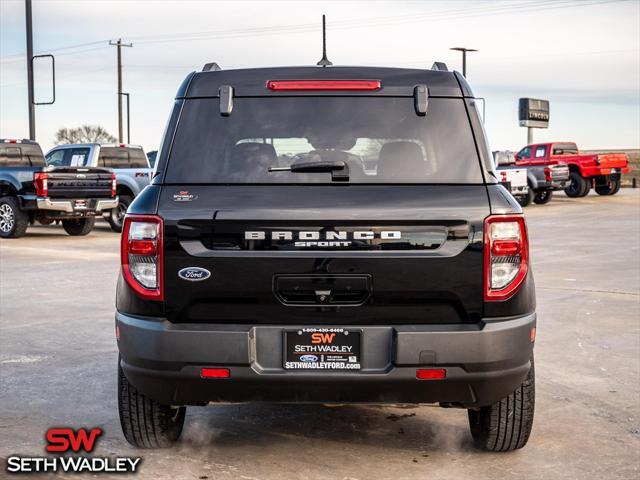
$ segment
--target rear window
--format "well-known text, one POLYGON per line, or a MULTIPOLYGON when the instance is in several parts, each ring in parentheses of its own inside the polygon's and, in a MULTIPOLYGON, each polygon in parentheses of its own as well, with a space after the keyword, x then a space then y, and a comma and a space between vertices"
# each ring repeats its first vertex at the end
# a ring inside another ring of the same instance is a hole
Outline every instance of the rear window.
POLYGON ((21 166, 42 166, 45 164, 43 154, 39 145, 19 144, 0 145, 0 167, 21 166))
POLYGON ((569 143, 567 144, 553 144, 553 150, 552 155, 574 155, 578 154, 578 147, 574 144, 569 143))
POLYGON ((148 168, 148 164, 147 159, 142 149, 138 148, 114 147, 102 147, 100 150, 98 165, 102 167, 113 168, 148 168))
POLYGON ((483 179, 466 110, 461 99, 430 98, 427 116, 416 116, 413 97, 299 97, 282 97, 234 98, 233 113, 229 117, 220 116, 218 98, 185 100, 164 180, 169 183, 331 183, 331 174, 327 172, 310 173, 269 172, 269 167, 284 167, 298 163, 343 161, 349 166, 350 183, 482 183, 483 179))

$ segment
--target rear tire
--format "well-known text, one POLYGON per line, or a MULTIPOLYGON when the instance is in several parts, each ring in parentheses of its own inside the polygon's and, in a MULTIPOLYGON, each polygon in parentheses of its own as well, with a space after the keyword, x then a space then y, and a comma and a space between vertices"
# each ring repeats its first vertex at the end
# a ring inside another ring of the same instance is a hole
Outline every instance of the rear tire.
POLYGON ((513 393, 492 405, 476 410, 468 410, 469 423, 472 436, 477 447, 487 451, 501 452, 519 449, 525 446, 531 433, 533 423, 535 402, 535 380, 534 361, 532 356, 531 361, 531 367, 524 381, 513 393))
POLYGON ((119 202, 117 207, 111 210, 107 219, 110 225, 112 230, 116 232, 121 232, 123 223, 124 217, 129 206, 133 200, 133 197, 128 195, 119 195, 119 202))
POLYGON ((620 190, 621 184, 621 180, 613 180, 604 185, 596 185, 595 190, 597 194, 605 196, 614 195, 620 190))
POLYGON ((186 407, 174 407, 162 405, 139 392, 127 379, 120 365, 120 359, 118 359, 118 405, 121 427, 126 440, 132 445, 139 448, 164 448, 172 446, 181 435, 185 419, 186 407))
POLYGON ((533 192, 531 188, 529 188, 528 193, 525 195, 515 197, 521 207, 525 207, 529 206, 532 202, 534 197, 533 192))
POLYGON ((70 219, 62 220, 62 225, 65 231, 71 236, 84 236, 90 233, 94 227, 95 221, 95 217, 83 217, 85 218, 74 219, 70 219))
POLYGON ((553 191, 551 190, 541 190, 536 193, 533 201, 537 204, 541 205, 546 204, 550 202, 553 196, 553 191))
POLYGON ((5 196, 0 198, 0 238, 18 238, 25 235, 29 222, 29 218, 28 214, 21 210, 17 197, 5 196))
POLYGON ((567 196, 573 198, 578 198, 583 197, 587 195, 590 189, 590 185, 586 179, 581 176, 579 172, 574 171, 570 173, 570 183, 564 190, 567 196))

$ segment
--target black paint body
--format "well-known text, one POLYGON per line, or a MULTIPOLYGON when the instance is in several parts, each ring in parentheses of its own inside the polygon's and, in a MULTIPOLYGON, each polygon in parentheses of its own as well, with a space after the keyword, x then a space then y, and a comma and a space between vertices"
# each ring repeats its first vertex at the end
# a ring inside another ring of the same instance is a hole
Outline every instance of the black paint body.
POLYGON ((279 401, 440 402, 468 406, 487 405, 511 393, 527 373, 533 346, 528 336, 535 323, 535 293, 531 269, 520 291, 504 302, 483 301, 483 220, 491 214, 522 214, 520 206, 497 181, 471 90, 462 77, 449 72, 347 67, 343 68, 293 68, 203 72, 189 75, 180 88, 158 156, 154 180, 131 204, 129 214, 157 214, 164 219, 164 302, 143 300, 119 277, 116 320, 120 330, 119 347, 126 376, 144 393, 166 404, 193 404, 215 401, 279 401), (411 96, 415 85, 427 85, 430 98, 456 98, 463 102, 475 144, 475 157, 468 159, 469 168, 479 168, 483 181, 476 183, 416 184, 173 184, 165 181, 169 162, 181 161, 170 154, 184 102, 217 97, 220 86, 231 85, 237 97, 285 95, 265 89, 268 79, 381 79, 382 90, 368 95, 411 96), (283 370, 282 330, 303 327, 341 326, 362 329, 362 370, 355 372, 293 372, 283 370), (245 241, 243 231, 308 231, 403 231, 403 242, 366 241, 335 248, 295 248, 291 242, 245 241), (448 379, 436 382, 416 382, 416 366, 448 368, 448 379), (230 367, 232 378, 219 382, 199 379, 199 367, 230 367), (205 281, 188 282, 177 273, 187 267, 204 268, 212 273, 205 281), (337 289, 324 304, 313 297, 318 287, 337 289), (186 191, 190 201, 175 201, 186 191))

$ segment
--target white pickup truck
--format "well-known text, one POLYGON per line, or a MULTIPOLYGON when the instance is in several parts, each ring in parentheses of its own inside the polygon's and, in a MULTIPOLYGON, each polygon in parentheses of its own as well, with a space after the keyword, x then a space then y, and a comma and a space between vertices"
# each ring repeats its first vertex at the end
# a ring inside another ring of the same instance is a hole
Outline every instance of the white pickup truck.
POLYGON ((114 231, 120 232, 122 228, 122 222, 129 205, 142 189, 150 183, 152 172, 147 158, 141 146, 122 144, 106 144, 89 143, 85 144, 79 144, 57 145, 45 155, 46 164, 52 166, 95 167, 104 167, 113 169, 116 175, 117 193, 119 200, 118 207, 105 214, 105 218, 114 231))
POLYGON ((494 151, 493 154, 499 181, 506 187, 522 207, 526 206, 530 203, 529 196, 529 189, 527 175, 527 169, 522 167, 515 166, 515 157, 513 152, 505 151, 494 151))

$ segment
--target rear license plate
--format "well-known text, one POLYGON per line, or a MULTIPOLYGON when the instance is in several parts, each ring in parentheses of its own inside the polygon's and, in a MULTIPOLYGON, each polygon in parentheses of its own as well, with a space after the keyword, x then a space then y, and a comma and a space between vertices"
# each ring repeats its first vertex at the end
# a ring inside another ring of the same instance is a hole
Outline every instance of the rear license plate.
POLYGON ((75 200, 74 203, 74 208, 77 209, 85 209, 87 208, 87 204, 86 200, 75 200))
POLYGON ((284 343, 285 347, 284 364, 284 369, 315 370, 357 370, 361 368, 360 361, 361 331, 338 328, 302 328, 302 329, 284 332, 284 343))

